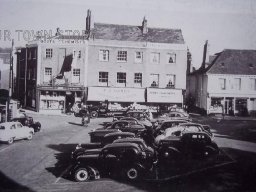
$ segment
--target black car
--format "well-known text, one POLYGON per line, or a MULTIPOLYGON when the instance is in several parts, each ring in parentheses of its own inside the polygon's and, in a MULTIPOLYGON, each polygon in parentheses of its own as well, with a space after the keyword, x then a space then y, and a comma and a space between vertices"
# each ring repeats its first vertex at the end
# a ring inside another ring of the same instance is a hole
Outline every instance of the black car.
POLYGON ((160 124, 154 129, 154 135, 155 137, 159 135, 160 134, 161 134, 168 128, 176 126, 180 124, 186 123, 189 121, 182 119, 178 119, 180 120, 168 120, 164 121, 160 124))
POLYGON ((135 136, 135 134, 130 132, 115 132, 107 134, 103 137, 103 138, 100 143, 94 143, 78 144, 75 149, 71 154, 71 159, 74 160, 79 156, 86 153, 84 152, 87 151, 88 153, 92 153, 92 151, 88 151, 88 150, 93 149, 102 148, 106 145, 109 144, 118 139, 127 138, 134 138, 135 136))
POLYGON ((219 154, 219 149, 217 145, 212 139, 206 132, 186 132, 179 136, 170 136, 164 139, 160 140, 159 145, 157 150, 159 154, 159 159, 164 160, 172 161, 175 160, 175 161, 180 160, 185 160, 193 158, 203 158, 219 154))
POLYGON ((130 132, 135 134, 138 135, 146 129, 144 126, 145 125, 138 124, 134 124, 128 121, 124 120, 118 120, 120 121, 115 121, 111 126, 97 129, 93 130, 90 132, 89 133, 91 140, 92 143, 97 142, 101 142, 104 136, 109 133, 118 132, 130 132))
POLYGON ((75 179, 75 180, 80 182, 85 181, 92 179, 98 178, 103 175, 109 175, 116 174, 120 173, 130 180, 135 180, 152 169, 154 157, 149 155, 143 151, 139 145, 135 143, 113 143, 107 145, 98 151, 98 154, 94 153, 95 154, 84 154, 76 158, 76 161, 72 167, 70 173, 75 179))
POLYGON ((29 116, 26 115, 22 117, 17 117, 10 120, 13 122, 20 122, 23 126, 27 126, 33 128, 34 130, 34 132, 39 132, 41 129, 41 123, 39 122, 34 122, 33 118, 29 116))

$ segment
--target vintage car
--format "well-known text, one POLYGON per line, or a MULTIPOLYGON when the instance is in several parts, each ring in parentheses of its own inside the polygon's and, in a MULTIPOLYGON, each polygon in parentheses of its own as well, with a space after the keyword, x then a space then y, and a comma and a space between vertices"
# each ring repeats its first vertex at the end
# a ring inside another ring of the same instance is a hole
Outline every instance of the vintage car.
POLYGON ((3 142, 7 142, 8 144, 12 144, 14 140, 25 139, 31 140, 33 136, 34 132, 34 129, 32 128, 26 127, 28 126, 24 126, 19 122, 6 122, 0 124, 0 141, 3 142))
POLYGON ((188 160, 191 158, 203 158, 211 156, 216 155, 219 153, 219 149, 217 145, 206 132, 186 132, 178 136, 177 136, 172 135, 160 140, 158 147, 159 161, 165 160, 170 161, 184 160, 188 160))
POLYGON ((143 125, 137 124, 132 124, 131 122, 124 120, 118 120, 120 121, 115 121, 112 125, 108 127, 100 128, 93 130, 90 133, 89 131, 90 138, 92 143, 97 142, 101 142, 102 139, 106 134, 120 131, 123 132, 131 132, 137 135, 138 135, 146 129, 143 125))
POLYGON ((109 176, 117 174, 119 175, 120 173, 128 179, 130 180, 134 180, 138 179, 152 169, 153 164, 154 160, 154 156, 149 155, 143 151, 139 145, 135 143, 113 143, 107 145, 98 151, 98 154, 94 153, 95 154, 84 154, 77 157, 69 173, 74 177, 76 181, 82 182, 92 179, 98 178, 105 175, 109 176))
POLYGON ((123 115, 126 117, 132 117, 137 119, 142 124, 146 127, 150 127, 149 128, 153 126, 152 122, 151 122, 149 117, 147 113, 145 111, 135 110, 131 110, 127 112, 123 115))
POLYGON ((20 122, 23 126, 27 126, 33 128, 34 130, 34 132, 39 132, 41 130, 41 126, 40 122, 34 122, 33 117, 32 117, 25 115, 23 116, 22 116, 11 119, 12 122, 20 122))
POLYGON ((181 136, 185 133, 190 132, 203 132, 207 134, 212 140, 214 137, 213 132, 212 134, 209 130, 205 130, 200 124, 186 123, 182 123, 176 126, 173 126, 165 129, 164 133, 161 134, 157 136, 156 135, 155 142, 157 145, 161 140, 166 138, 170 136, 181 136))
POLYGON ((86 150, 90 149, 94 149, 101 148, 108 144, 113 143, 113 141, 114 141, 118 139, 127 138, 134 138, 135 136, 135 134, 130 132, 115 132, 107 134, 106 134, 103 138, 100 143, 94 143, 78 144, 75 149, 71 154, 71 159, 74 160, 80 155, 84 154, 86 150))
POLYGON ((170 111, 170 112, 162 114, 162 115, 155 119, 159 124, 163 121, 168 120, 181 120, 192 121, 192 120, 189 115, 186 114, 188 113, 184 113, 176 111, 170 111))
POLYGON ((162 123, 158 125, 154 130, 154 135, 155 137, 163 133, 164 133, 164 131, 168 128, 176 126, 180 124, 186 123, 189 121, 182 119, 178 119, 180 120, 167 120, 160 122, 162 123))

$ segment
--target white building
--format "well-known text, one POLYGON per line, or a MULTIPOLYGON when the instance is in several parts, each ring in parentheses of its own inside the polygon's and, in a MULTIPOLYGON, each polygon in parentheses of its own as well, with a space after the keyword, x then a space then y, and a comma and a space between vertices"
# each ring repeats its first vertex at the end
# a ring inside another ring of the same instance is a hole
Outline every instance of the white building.
POLYGON ((199 69, 189 74, 188 79, 187 89, 189 97, 193 98, 197 107, 205 109, 207 113, 222 112, 226 114, 237 114, 244 115, 248 112, 250 114, 254 114, 256 110, 256 50, 238 50, 226 49, 219 53, 215 54, 215 58, 207 68, 203 66, 199 69))

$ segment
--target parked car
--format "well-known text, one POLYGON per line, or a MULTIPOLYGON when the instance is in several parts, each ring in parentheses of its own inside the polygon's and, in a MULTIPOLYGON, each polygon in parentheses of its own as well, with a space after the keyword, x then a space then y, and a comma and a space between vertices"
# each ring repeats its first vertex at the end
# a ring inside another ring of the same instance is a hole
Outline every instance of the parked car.
POLYGON ((118 120, 120 121, 115 121, 111 126, 97 129, 93 130, 90 132, 89 133, 92 144, 94 142, 101 142, 101 141, 106 134, 120 131, 123 132, 131 132, 137 135, 138 135, 143 131, 146 129, 143 125, 137 124, 133 124, 128 121, 124 120, 118 120))
POLYGON ((188 113, 184 113, 175 111, 170 111, 170 112, 162 114, 162 115, 155 119, 159 124, 163 121, 168 120, 181 120, 192 121, 192 120, 189 115, 186 114, 188 113))
POLYGON ((127 138, 134 138, 135 136, 135 134, 130 132, 114 132, 112 133, 106 134, 103 138, 100 143, 94 143, 78 144, 75 149, 71 154, 71 159, 74 160, 79 156, 85 153, 86 150, 91 149, 103 148, 105 145, 109 144, 118 139, 127 138))
POLYGON ((131 117, 135 118, 142 124, 146 127, 151 128, 153 125, 148 115, 145 111, 135 110, 131 110, 127 112, 123 115, 126 117, 131 117))
POLYGON ((26 127, 28 126, 24 126, 19 122, 6 122, 0 124, 0 141, 5 142, 9 143, 7 144, 12 144, 14 140, 25 139, 31 140, 33 136, 34 132, 34 129, 32 128, 26 127))
POLYGON ((219 154, 219 149, 217 145, 206 132, 186 132, 181 135, 177 136, 172 135, 160 140, 158 149, 159 157, 160 161, 164 160, 171 161, 184 160, 188 160, 192 158, 203 158, 219 154))
POLYGON ((132 143, 112 143, 114 144, 109 144, 100 150, 98 154, 84 155, 78 156, 76 160, 71 169, 70 174, 74 177, 76 181, 82 182, 92 179, 98 178, 103 175, 111 175, 116 173, 120 173, 124 175, 127 179, 131 180, 135 180, 140 178, 144 174, 152 168, 153 164, 153 156, 148 156, 148 154, 143 151, 138 144, 132 143))
POLYGON ((184 119, 180 119, 178 120, 167 120, 160 122, 162 123, 158 125, 154 130, 154 135, 155 137, 161 134, 163 134, 166 129, 172 127, 176 126, 183 123, 187 123, 188 121, 184 119))
POLYGON ((14 122, 20 122, 23 126, 27 126, 33 128, 34 130, 34 132, 39 132, 41 129, 41 123, 39 122, 34 122, 33 117, 32 117, 25 115, 23 116, 17 117, 12 119, 11 121, 14 122))
POLYGON ((203 132, 208 135, 212 140, 214 137, 213 132, 212 134, 209 130, 205 130, 200 124, 186 123, 182 123, 176 126, 173 126, 166 129, 165 129, 164 133, 163 133, 159 135, 155 138, 155 143, 157 144, 162 140, 170 136, 181 136, 186 133, 189 132, 203 132))

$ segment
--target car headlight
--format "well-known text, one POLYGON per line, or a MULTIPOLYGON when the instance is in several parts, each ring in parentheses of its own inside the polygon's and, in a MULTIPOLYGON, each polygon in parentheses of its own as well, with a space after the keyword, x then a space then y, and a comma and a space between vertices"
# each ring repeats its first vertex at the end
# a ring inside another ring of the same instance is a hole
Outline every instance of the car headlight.
POLYGON ((164 154, 165 157, 168 157, 169 155, 168 151, 167 153, 166 151, 164 154))

